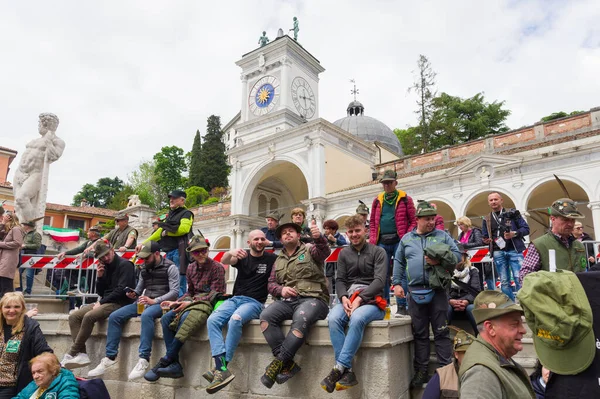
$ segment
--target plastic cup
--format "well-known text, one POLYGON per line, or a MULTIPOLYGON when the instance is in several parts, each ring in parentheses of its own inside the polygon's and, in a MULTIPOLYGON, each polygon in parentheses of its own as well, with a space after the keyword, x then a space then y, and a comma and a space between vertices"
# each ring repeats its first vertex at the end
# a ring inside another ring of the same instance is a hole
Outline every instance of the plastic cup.
POLYGON ((137 311, 138 315, 141 315, 145 309, 145 305, 139 302, 137 304, 137 311))
POLYGON ((37 308, 38 304, 36 303, 26 303, 26 306, 25 304, 26 311, 29 311, 34 309, 37 308))
POLYGON ((161 303, 162 314, 164 315, 164 314, 168 313, 168 312, 170 309, 170 307, 165 303, 161 303))

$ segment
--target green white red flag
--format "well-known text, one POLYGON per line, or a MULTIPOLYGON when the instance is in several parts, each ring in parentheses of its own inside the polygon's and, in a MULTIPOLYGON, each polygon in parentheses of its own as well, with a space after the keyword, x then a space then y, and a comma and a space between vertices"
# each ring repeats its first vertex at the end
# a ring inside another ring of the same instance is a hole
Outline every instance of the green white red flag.
POLYGON ((51 227, 53 226, 44 225, 42 229, 43 233, 49 235, 54 240, 58 242, 62 242, 77 241, 79 238, 80 233, 79 230, 59 228, 51 227))

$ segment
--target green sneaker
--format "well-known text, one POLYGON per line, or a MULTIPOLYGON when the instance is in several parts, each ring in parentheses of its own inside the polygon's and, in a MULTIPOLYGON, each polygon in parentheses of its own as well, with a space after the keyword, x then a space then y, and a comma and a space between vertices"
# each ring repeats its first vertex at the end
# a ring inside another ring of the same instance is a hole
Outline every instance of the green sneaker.
POLYGON ((351 371, 346 370, 343 374, 340 380, 336 383, 335 390, 338 391, 349 389, 358 384, 355 373, 351 371))
POLYGON ((229 370, 215 370, 213 374, 213 380, 211 384, 206 388, 206 392, 210 394, 214 394, 228 385, 235 377, 229 370))
POLYGON ((266 370, 263 376, 261 376, 261 383, 266 387, 270 389, 274 384, 277 376, 281 371, 283 367, 283 362, 275 358, 269 365, 266 370))

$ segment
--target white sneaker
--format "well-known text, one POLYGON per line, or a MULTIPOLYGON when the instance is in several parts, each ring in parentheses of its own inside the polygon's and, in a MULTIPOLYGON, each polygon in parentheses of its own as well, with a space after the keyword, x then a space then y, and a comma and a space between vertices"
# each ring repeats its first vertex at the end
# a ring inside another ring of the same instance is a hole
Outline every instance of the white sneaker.
POLYGON ((87 354, 85 353, 78 353, 75 357, 71 357, 71 358, 65 361, 63 367, 64 367, 70 370, 86 366, 90 364, 90 360, 87 354))
POLYGON ((129 380, 135 380, 143 377, 145 374, 149 366, 149 362, 146 359, 140 358, 137 363, 133 370, 131 372, 128 377, 129 380))
POLYGON ((88 377, 97 377, 103 375, 108 368, 111 367, 117 363, 117 360, 112 360, 107 357, 104 357, 98 366, 92 370, 91 369, 88 373, 88 377))
POLYGON ((63 367, 64 368, 66 363, 74 358, 74 357, 67 353, 66 353, 61 361, 61 367, 63 367))

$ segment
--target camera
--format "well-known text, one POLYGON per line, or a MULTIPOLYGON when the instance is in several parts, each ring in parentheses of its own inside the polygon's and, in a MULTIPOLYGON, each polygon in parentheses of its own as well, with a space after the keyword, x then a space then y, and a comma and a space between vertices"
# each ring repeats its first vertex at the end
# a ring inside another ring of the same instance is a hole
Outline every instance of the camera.
POLYGON ((515 209, 512 209, 507 211, 500 214, 499 217, 499 224, 498 222, 499 233, 502 235, 511 231, 511 221, 518 219, 521 216, 519 211, 515 209))

